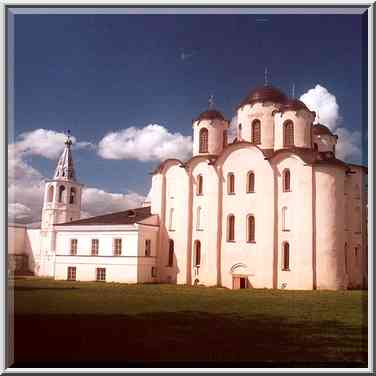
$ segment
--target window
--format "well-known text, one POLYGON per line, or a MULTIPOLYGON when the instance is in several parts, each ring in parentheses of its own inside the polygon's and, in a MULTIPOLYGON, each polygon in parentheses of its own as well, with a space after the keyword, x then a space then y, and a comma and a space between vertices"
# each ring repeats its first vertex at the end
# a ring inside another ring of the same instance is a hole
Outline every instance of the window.
POLYGON ((255 242, 255 219, 253 215, 248 215, 247 218, 247 242, 255 242))
POLYGON ((157 269, 156 267, 152 267, 151 270, 151 274, 152 278, 158 277, 157 276, 157 269))
POLYGON ((289 231, 290 224, 289 223, 288 213, 288 209, 287 207, 283 207, 282 210, 282 231, 289 231))
POLYGON ((169 239, 169 244, 168 261, 168 266, 171 267, 173 266, 174 256, 174 241, 171 239, 169 239))
POLYGON ((78 243, 77 239, 71 239, 70 242, 70 255, 77 255, 77 243, 78 243))
POLYGON ((242 125, 241 122, 238 126, 238 137, 240 141, 242 138, 242 125))
POLYGON ((197 195, 202 195, 203 193, 203 177, 202 175, 198 175, 197 178, 197 195))
POLYGON ((196 230, 201 230, 201 216, 202 208, 199 206, 197 209, 196 227, 196 230))
POLYGON ((172 208, 170 209, 169 224, 169 230, 172 231, 174 230, 174 209, 172 208))
POLYGON ((344 248, 344 252, 345 266, 345 272, 348 273, 348 245, 346 241, 344 248))
POLYGON ((314 148, 314 152, 315 150, 317 153, 318 149, 318 144, 316 143, 313 144, 314 148))
POLYGON ((91 255, 93 256, 97 256, 99 251, 99 239, 92 239, 91 244, 91 255))
POLYGON ((194 263, 194 267, 199 267, 201 263, 201 242, 198 240, 196 240, 194 244, 194 259, 193 257, 194 263))
POLYGON ((287 271, 291 270, 290 269, 290 247, 288 242, 287 242, 283 243, 283 245, 282 270, 287 271))
POLYGON ((120 256, 122 253, 122 239, 114 239, 113 244, 113 252, 114 256, 120 256))
POLYGON ((96 268, 96 281, 105 281, 106 279, 106 269, 104 268, 96 268))
POLYGON ((151 241, 150 239, 146 239, 145 242, 145 256, 147 256, 147 257, 151 256, 151 241))
POLYGON ((235 219, 234 215, 230 214, 227 219, 227 241, 235 241, 235 219))
POLYGON ((227 130, 223 131, 223 147, 224 149, 227 145, 227 131, 225 131, 227 130))
POLYGON ((361 233, 361 214, 360 207, 356 207, 355 210, 355 233, 361 233))
POLYGON ((48 189, 47 197, 47 201, 50 202, 54 201, 53 200, 54 192, 54 188, 51 184, 48 189))
POLYGON ((67 270, 67 280, 70 281, 76 281, 76 267, 68 267, 67 270))
POLYGON ((227 178, 227 188, 228 194, 235 194, 235 177, 233 173, 228 173, 227 178))
POLYGON ((283 181, 283 191, 286 192, 290 192, 291 190, 291 178, 290 171, 289 169, 285 169, 283 172, 283 177, 282 175, 283 181))
POLYGON ((257 144, 255 145, 261 144, 261 124, 260 120, 257 119, 252 122, 252 143, 257 144))
POLYGON ((63 202, 65 197, 64 198, 65 193, 64 195, 65 190, 65 186, 61 185, 59 188, 59 195, 58 200, 60 203, 63 202))
POLYGON ((76 200, 76 190, 73 186, 70 190, 70 197, 69 202, 70 204, 74 204, 76 200))
POLYGON ((254 172, 250 171, 247 175, 247 185, 246 189, 247 193, 254 193, 255 191, 255 176, 254 172))
POLYGON ((358 267, 360 262, 360 245, 357 245, 354 249, 355 263, 356 267, 358 267))
POLYGON ((200 131, 199 136, 199 152, 202 153, 208 153, 208 131, 206 128, 202 128, 200 131))
POLYGON ((283 143, 285 147, 289 147, 294 146, 294 126, 292 121, 290 120, 289 120, 285 122, 283 126, 283 143))

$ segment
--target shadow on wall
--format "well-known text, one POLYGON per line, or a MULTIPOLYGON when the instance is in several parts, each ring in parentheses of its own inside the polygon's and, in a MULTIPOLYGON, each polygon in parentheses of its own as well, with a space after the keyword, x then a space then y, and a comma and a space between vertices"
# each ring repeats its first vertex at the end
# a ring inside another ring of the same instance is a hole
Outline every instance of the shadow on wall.
POLYGON ((202 364, 212 364, 224 365, 236 362, 236 366, 269 367, 367 367, 367 327, 345 325, 338 321, 319 321, 291 319, 276 315, 262 315, 242 316, 235 313, 220 314, 204 312, 181 311, 128 315, 53 315, 15 316, 15 361, 17 366, 63 366, 125 366, 136 365, 141 362, 149 362, 148 366, 176 362, 180 365, 195 366, 202 364))

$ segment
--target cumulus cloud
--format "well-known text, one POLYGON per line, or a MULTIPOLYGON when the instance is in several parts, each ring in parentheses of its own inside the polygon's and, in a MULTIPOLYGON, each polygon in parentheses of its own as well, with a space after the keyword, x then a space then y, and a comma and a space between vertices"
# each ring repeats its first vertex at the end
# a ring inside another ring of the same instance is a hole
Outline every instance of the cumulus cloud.
POLYGON ((133 159, 141 161, 164 160, 170 158, 176 158, 184 160, 190 158, 192 154, 192 140, 191 136, 184 136, 179 133, 170 133, 165 127, 155 124, 150 124, 141 129, 133 127, 107 134, 98 144, 98 153, 102 158, 109 159, 133 159))
POLYGON ((335 96, 324 87, 318 84, 314 88, 310 89, 299 98, 307 105, 309 109, 316 112, 316 118, 314 123, 319 123, 326 125, 334 133, 338 135, 338 140, 336 148, 336 153, 337 157, 349 162, 361 162, 361 133, 358 131, 352 131, 346 128, 340 126, 342 122, 340 115, 340 110, 335 96))
MULTIPOLYGON (((66 137, 64 134, 42 129, 22 134, 16 143, 8 145, 8 218, 9 222, 31 223, 40 221, 43 202, 43 198, 46 178, 36 169, 29 164, 25 159, 28 155, 38 155, 50 159, 57 159, 64 146, 64 141, 66 137)), ((82 201, 83 216, 92 216, 139 206, 145 198, 133 192, 127 193, 111 193, 95 188, 84 188, 82 201)), ((76 142, 79 148, 93 147, 91 143, 83 142, 76 142)), ((72 137, 73 142, 77 141, 72 137)))

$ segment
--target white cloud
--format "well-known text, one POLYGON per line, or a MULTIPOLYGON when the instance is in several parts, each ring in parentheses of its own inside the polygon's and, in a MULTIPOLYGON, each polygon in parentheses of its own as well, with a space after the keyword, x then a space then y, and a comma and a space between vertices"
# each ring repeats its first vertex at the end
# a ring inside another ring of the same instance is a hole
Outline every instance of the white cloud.
MULTIPOLYGON (((41 214, 45 184, 45 177, 25 160, 26 156, 31 154, 38 155, 51 159, 57 159, 64 146, 65 135, 46 130, 37 130, 32 132, 24 133, 17 143, 8 145, 8 218, 10 222, 14 222, 29 223, 41 221, 41 214), (46 136, 46 141, 42 138, 46 136)), ((84 189, 82 206, 83 212, 83 216, 92 216, 139 206, 145 197, 132 192, 124 194, 109 193, 99 189, 91 187, 84 189)), ((77 142, 78 147, 92 147, 92 144, 83 142, 77 142)))
POLYGON ((358 131, 352 131, 346 128, 338 126, 342 123, 342 119, 340 116, 339 106, 335 96, 328 91, 325 87, 317 84, 314 88, 310 89, 299 98, 312 110, 316 112, 315 124, 319 122, 327 126, 331 129, 332 132, 338 135, 338 139, 336 149, 336 154, 337 158, 342 159, 348 162, 361 162, 361 133, 358 131))
POLYGON ((316 116, 315 123, 319 122, 327 126, 332 130, 334 130, 338 124, 339 116, 339 107, 337 103, 336 97, 332 94, 324 87, 318 84, 314 88, 310 89, 299 98, 308 106, 311 111, 316 111, 316 116))
POLYGON ((133 127, 107 134, 98 144, 98 153, 102 158, 109 159, 133 159, 141 161, 164 160, 170 158, 176 158, 184 160, 190 158, 192 154, 192 140, 191 136, 184 136, 179 133, 170 133, 165 127, 155 124, 151 124, 140 129, 133 127))

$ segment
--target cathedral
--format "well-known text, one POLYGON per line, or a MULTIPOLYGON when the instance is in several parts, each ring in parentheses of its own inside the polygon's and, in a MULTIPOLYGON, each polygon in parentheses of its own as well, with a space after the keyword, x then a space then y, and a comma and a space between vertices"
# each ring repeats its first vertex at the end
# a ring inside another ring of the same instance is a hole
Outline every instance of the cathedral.
POLYGON ((93 217, 80 219, 82 186, 76 179, 69 136, 52 180, 46 182, 41 224, 38 229, 10 224, 10 255, 12 260, 22 257, 28 269, 36 275, 63 280, 119 282, 128 283, 168 283, 192 285, 219 286, 228 288, 327 289, 367 288, 367 167, 348 163, 336 158, 337 137, 324 124, 314 124, 316 114, 300 100, 288 98, 282 91, 270 85, 264 85, 251 91, 236 109, 236 138, 230 142, 228 134, 230 123, 212 104, 193 121, 193 156, 190 160, 167 159, 153 171, 151 190, 142 207, 93 217))

